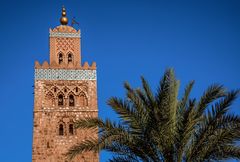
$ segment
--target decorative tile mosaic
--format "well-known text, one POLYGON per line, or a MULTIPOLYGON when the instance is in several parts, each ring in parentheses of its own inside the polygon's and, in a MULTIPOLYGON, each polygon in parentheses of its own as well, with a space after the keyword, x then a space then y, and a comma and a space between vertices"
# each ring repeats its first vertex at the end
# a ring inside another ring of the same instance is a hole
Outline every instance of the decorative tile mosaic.
POLYGON ((96 70, 75 70, 57 69, 35 69, 35 80, 96 80, 96 70))
POLYGON ((63 37, 67 38, 65 37, 76 38, 80 38, 80 33, 70 33, 56 32, 50 32, 50 37, 63 37))

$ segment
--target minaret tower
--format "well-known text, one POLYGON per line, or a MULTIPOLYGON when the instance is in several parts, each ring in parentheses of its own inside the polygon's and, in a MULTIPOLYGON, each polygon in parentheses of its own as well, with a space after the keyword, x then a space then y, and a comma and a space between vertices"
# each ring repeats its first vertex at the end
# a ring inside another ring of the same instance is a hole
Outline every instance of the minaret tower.
MULTIPOLYGON (((32 162, 67 162, 67 161, 64 155, 71 146, 82 141, 88 137, 97 137, 97 133, 89 130, 75 130, 73 123, 80 118, 91 117, 97 117, 98 114, 97 99, 96 63, 94 61, 90 66, 86 61, 82 66, 81 59, 81 36, 80 30, 77 30, 72 27, 67 25, 68 21, 65 8, 63 6, 62 11, 62 16, 60 20, 61 25, 49 30, 50 59, 49 63, 45 60, 42 65, 36 60, 35 65, 34 100, 33 148, 32 155, 32 162)), ((97 153, 87 152, 76 157, 72 162, 97 162, 99 161, 97 153)))

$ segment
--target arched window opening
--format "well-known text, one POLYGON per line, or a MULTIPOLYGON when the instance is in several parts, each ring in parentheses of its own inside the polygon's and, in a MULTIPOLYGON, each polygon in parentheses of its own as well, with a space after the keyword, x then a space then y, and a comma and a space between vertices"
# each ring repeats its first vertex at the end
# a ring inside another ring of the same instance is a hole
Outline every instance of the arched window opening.
POLYGON ((63 62, 63 56, 61 52, 59 55, 59 64, 62 64, 63 62))
POLYGON ((63 106, 63 95, 61 93, 58 97, 58 106, 63 106))
POLYGON ((74 96, 73 95, 69 95, 69 106, 74 106, 74 96))
POLYGON ((72 55, 73 54, 68 54, 68 63, 72 63, 73 60, 72 55))
POLYGON ((88 106, 87 100, 87 96, 86 98, 85 94, 80 94, 79 101, 80 99, 79 104, 82 108, 83 107, 88 106))
POLYGON ((47 144, 47 148, 50 148, 50 145, 48 141, 47 144))
POLYGON ((69 134, 72 135, 74 134, 74 131, 73 124, 69 124, 69 134))
POLYGON ((56 86, 54 89, 54 92, 58 91, 57 90, 56 86))
POLYGON ((62 136, 64 135, 64 129, 63 124, 60 124, 59 127, 59 135, 62 136))
POLYGON ((76 87, 76 92, 78 92, 78 87, 76 87))

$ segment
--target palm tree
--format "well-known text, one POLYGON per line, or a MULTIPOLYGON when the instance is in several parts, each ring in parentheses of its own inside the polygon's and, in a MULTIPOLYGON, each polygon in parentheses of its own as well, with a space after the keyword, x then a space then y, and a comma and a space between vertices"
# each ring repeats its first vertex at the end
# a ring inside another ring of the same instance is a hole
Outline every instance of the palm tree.
POLYGON ((146 80, 142 76, 142 89, 134 89, 127 83, 123 84, 126 90, 126 98, 122 99, 115 97, 110 98, 107 103, 120 117, 119 123, 108 119, 88 118, 79 120, 75 124, 76 128, 97 130, 99 134, 99 139, 91 138, 70 148, 66 155, 69 159, 73 159, 77 155, 87 151, 93 151, 97 152, 101 150, 106 150, 114 153, 115 156, 108 161, 117 161, 122 162, 137 161, 156 162, 160 161, 175 162, 188 161, 186 162, 215 161, 224 160, 233 158, 240 160, 240 148, 239 144, 240 138, 240 116, 229 113, 230 106, 240 92, 237 90, 227 91, 222 85, 214 84, 209 87, 203 94, 198 101, 194 98, 190 98, 190 93, 194 84, 192 80, 186 87, 182 98, 178 98, 179 82, 175 77, 173 69, 168 69, 161 80, 155 95, 151 90, 146 80))

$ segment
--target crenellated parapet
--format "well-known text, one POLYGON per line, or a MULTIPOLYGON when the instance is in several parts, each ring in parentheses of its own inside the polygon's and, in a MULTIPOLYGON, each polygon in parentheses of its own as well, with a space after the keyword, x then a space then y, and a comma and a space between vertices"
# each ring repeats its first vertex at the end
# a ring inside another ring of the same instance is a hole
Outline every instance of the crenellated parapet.
POLYGON ((91 65, 91 66, 86 62, 82 65, 78 64, 74 66, 68 65, 64 65, 60 66, 54 63, 50 64, 49 65, 47 61, 44 61, 42 65, 37 61, 35 61, 35 80, 96 80, 96 64, 94 61, 91 65))
POLYGON ((96 70, 97 66, 96 68, 96 62, 92 62, 91 66, 90 64, 89 66, 88 62, 84 62, 82 66, 80 63, 76 63, 75 65, 73 64, 67 64, 63 63, 60 65, 55 62, 55 61, 50 64, 46 61, 45 61, 41 64, 37 61, 35 61, 35 69, 72 69, 87 70, 96 70))

